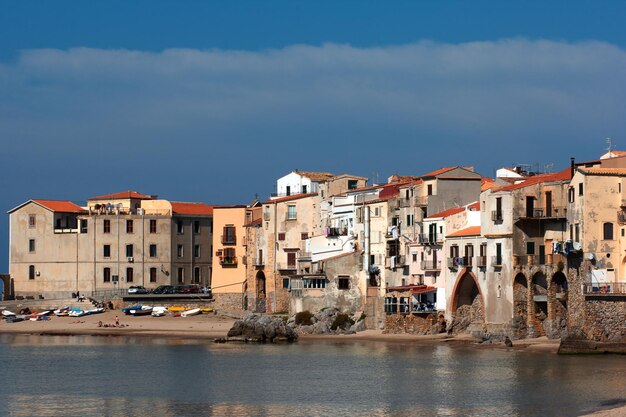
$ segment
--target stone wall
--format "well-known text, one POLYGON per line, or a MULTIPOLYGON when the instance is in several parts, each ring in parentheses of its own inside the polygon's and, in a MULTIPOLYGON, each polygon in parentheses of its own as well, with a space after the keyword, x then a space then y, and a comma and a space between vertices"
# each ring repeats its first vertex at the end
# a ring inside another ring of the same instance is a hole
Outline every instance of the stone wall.
POLYGON ((243 293, 220 293, 213 295, 214 299, 213 308, 220 312, 230 313, 239 315, 243 313, 243 293))
POLYGON ((405 333, 423 335, 440 333, 446 331, 446 324, 444 314, 442 313, 438 315, 430 314, 427 316, 405 315, 396 314, 394 315, 387 315, 385 321, 385 328, 383 332, 393 334, 405 333))
POLYGON ((586 301, 585 306, 586 321, 585 326, 585 332, 588 338, 592 340, 604 342, 626 342, 626 297, 615 297, 615 299, 607 300, 599 300, 595 299, 586 301))

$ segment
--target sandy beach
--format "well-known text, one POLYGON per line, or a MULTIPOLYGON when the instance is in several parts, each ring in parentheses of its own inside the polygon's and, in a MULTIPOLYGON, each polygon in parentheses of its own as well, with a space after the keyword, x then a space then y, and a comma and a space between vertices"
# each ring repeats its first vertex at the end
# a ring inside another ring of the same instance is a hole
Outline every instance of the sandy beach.
MULTIPOLYGON (((9 323, 0 319, 0 333, 47 335, 73 335, 165 337, 211 339, 224 338, 236 319, 212 314, 204 314, 188 317, 176 317, 169 315, 162 317, 140 316, 127 316, 119 311, 107 311, 101 314, 77 318, 51 316, 50 320, 9 323), (116 315, 119 319, 120 327, 114 327, 116 315), (104 327, 98 326, 101 321, 104 327)), ((442 343, 494 349, 522 350, 557 353, 560 341, 544 338, 517 340, 511 348, 507 347, 502 343, 486 343, 478 344, 476 339, 468 335, 450 336, 446 334, 430 335, 386 334, 379 330, 367 330, 356 334, 346 335, 300 335, 300 341, 362 342, 366 341, 379 342, 432 344, 442 343)))

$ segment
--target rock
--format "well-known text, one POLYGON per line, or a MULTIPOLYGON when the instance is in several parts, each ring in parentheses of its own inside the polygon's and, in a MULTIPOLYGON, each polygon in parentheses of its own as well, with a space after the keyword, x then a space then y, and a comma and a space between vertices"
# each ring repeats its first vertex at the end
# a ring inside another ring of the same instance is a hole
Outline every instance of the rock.
POLYGON ((330 326, 326 323, 322 321, 319 321, 313 325, 313 333, 316 334, 323 334, 330 333, 330 326))
POLYGON ((307 326, 300 326, 299 328, 299 332, 303 334, 313 334, 314 330, 314 326, 313 325, 309 325, 307 326))
POLYGON ((261 316, 255 315, 248 315, 245 319, 236 321, 228 332, 228 337, 220 341, 225 342, 225 341, 254 342, 269 342, 286 341, 291 342, 296 341, 298 337, 292 327, 285 324, 282 319, 266 315, 261 316))
POLYGON ((240 320, 237 320, 233 325, 227 334, 228 337, 242 336, 244 326, 244 322, 240 320))

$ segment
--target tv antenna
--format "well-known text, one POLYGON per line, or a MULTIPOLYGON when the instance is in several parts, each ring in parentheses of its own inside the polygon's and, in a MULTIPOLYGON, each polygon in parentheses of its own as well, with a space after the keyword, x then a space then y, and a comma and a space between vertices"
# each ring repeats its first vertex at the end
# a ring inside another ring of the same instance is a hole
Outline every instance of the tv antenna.
POLYGON ((608 145, 608 146, 607 150, 610 154, 612 150, 612 140, 609 136, 608 138, 607 136, 606 141, 608 145))

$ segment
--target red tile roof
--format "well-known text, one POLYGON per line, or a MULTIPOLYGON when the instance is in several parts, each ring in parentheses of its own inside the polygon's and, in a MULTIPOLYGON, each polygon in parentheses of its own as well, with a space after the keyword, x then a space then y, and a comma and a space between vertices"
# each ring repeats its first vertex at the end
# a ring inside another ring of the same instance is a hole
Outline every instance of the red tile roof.
POLYGON ((469 205, 468 204, 468 209, 473 211, 477 211, 480 210, 480 202, 478 201, 469 205))
POLYGON ((334 174, 327 172, 311 172, 295 170, 293 172, 310 179, 313 181, 320 182, 326 181, 331 178, 335 176, 334 174))
POLYGON ((140 199, 145 200, 154 199, 157 197, 155 196, 142 194, 135 191, 128 190, 130 191, 125 191, 111 194, 98 196, 90 198, 89 197, 89 201, 96 200, 110 200, 131 199, 140 199))
POLYGON ((437 288, 435 287, 423 285, 402 285, 404 286, 399 286, 387 287, 387 291, 409 291, 409 290, 414 294, 424 293, 429 292, 433 292, 437 290, 437 288))
POLYGON ((502 187, 497 191, 511 191, 542 183, 550 182, 565 181, 569 181, 571 178, 571 169, 567 168, 562 171, 557 173, 543 174, 536 175, 528 178, 519 183, 506 186, 502 187))
POLYGON ((445 167, 428 173, 421 176, 422 178, 429 177, 434 177, 445 173, 457 168, 459 168, 459 166, 453 166, 451 167, 445 167))
POLYGON ((465 211, 465 207, 458 207, 449 209, 443 211, 426 217, 426 219, 437 218, 445 218, 449 216, 457 214, 462 212, 465 211))
POLYGON ((271 204, 283 202, 288 201, 295 200, 308 197, 315 196, 318 194, 316 193, 307 193, 305 194, 297 194, 269 200, 268 200, 262 203, 265 204, 271 204))
POLYGON ((481 233, 481 227, 479 226, 472 226, 465 229, 463 229, 448 235, 445 237, 460 237, 475 236, 479 236, 481 233))
POLYGON ((590 175, 617 176, 626 176, 626 168, 605 168, 597 167, 595 168, 578 168, 578 171, 585 174, 590 175))
POLYGON ((213 206, 208 205, 203 203, 193 202, 171 202, 172 209, 173 213, 177 214, 196 215, 213 215, 213 206))
POLYGON ((84 213, 87 211, 70 201, 62 200, 32 200, 32 201, 49 210, 54 212, 73 213, 84 213))

